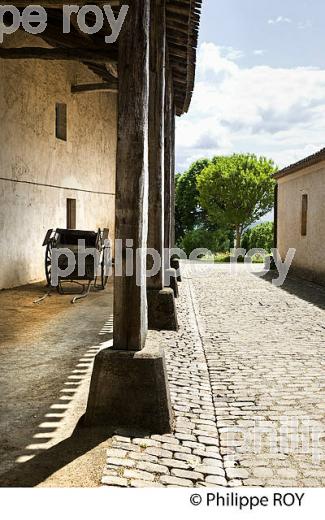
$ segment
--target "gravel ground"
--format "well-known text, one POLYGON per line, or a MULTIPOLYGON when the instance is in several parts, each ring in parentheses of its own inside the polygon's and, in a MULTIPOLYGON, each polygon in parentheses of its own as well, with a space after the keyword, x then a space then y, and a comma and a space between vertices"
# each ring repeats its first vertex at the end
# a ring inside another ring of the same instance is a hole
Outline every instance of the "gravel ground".
POLYGON ((107 462, 102 482, 106 485, 139 487, 266 486, 325 486, 324 440, 325 426, 324 344, 325 334, 325 289, 301 280, 289 279, 283 288, 272 286, 272 277, 261 278, 245 271, 245 266, 238 266, 237 273, 231 273, 228 265, 206 265, 199 269, 184 265, 180 296, 177 305, 181 327, 179 333, 161 333, 165 346, 172 401, 176 421, 174 432, 170 435, 149 437, 145 439, 115 436, 107 455, 107 462))

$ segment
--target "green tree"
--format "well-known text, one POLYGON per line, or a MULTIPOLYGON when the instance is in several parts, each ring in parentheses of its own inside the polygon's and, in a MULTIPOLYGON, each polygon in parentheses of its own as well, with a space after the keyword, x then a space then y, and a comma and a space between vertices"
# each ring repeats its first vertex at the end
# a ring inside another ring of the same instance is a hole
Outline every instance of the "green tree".
POLYGON ((242 237, 241 243, 241 247, 248 251, 251 249, 251 240, 250 242, 251 234, 251 230, 249 227, 244 233, 242 237))
POLYGON ((255 248, 265 249, 269 253, 274 243, 274 224, 271 222, 265 222, 260 224, 259 224, 253 228, 246 231, 243 236, 242 243, 242 247, 248 250, 255 248))
POLYGON ((196 249, 203 248, 207 249, 213 253, 222 252, 229 250, 231 242, 233 239, 233 237, 229 236, 230 234, 225 231, 221 230, 215 231, 210 231, 200 228, 202 229, 195 229, 186 233, 184 237, 180 240, 179 246, 188 256, 196 249))
POLYGON ((197 186, 197 177, 209 164, 208 159, 202 159, 193 163, 185 173, 176 175, 176 186, 175 190, 176 206, 175 216, 176 224, 176 237, 177 243, 188 232, 200 227, 207 228, 211 227, 211 223, 208 221, 206 213, 199 204, 199 194, 197 186))
POLYGON ((197 181, 200 205, 205 209, 211 222, 233 229, 236 234, 236 248, 240 247, 242 234, 246 228, 258 220, 272 209, 274 202, 274 187, 275 183, 273 176, 276 170, 273 161, 262 157, 258 158, 252 154, 235 154, 231 156, 215 157, 211 162, 198 176, 197 181))

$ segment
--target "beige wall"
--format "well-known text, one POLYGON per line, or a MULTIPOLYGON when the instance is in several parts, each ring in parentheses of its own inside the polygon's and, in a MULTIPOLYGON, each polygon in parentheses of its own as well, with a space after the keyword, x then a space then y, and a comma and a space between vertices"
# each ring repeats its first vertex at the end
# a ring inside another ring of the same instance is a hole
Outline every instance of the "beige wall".
MULTIPOLYGON (((17 61, 0 60, 0 257, 0 288, 5 288, 43 279, 44 274, 42 241, 48 228, 66 227, 66 198, 77 199, 77 229, 93 229, 109 227, 112 235, 114 231, 115 209, 116 121, 116 95, 108 93, 71 94, 71 83, 100 82, 99 78, 83 65, 71 62, 17 61), (68 139, 65 143, 55 138, 55 104, 67 103, 68 117, 68 139)), ((40 45, 41 40, 21 34, 16 34, 5 41, 5 45, 40 45)))
POLYGON ((279 180, 278 211, 278 245, 281 255, 285 256, 289 248, 293 248, 297 250, 292 266, 292 271, 301 276, 314 281, 325 284, 325 161, 318 164, 287 176, 279 180), (307 237, 301 236, 301 222, 302 194, 308 194, 308 206, 307 237))

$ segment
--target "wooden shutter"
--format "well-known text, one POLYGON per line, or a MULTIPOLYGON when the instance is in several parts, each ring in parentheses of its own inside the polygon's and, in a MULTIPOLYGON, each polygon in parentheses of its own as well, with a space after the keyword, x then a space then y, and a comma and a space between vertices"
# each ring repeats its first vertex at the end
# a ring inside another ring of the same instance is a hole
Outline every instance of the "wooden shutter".
POLYGON ((56 138, 61 139, 59 140, 67 141, 67 105, 62 103, 57 103, 56 106, 56 138))
POLYGON ((76 229, 76 199, 67 199, 67 229, 76 229))
POLYGON ((301 234, 302 236, 306 236, 307 235, 307 231, 308 211, 308 195, 306 194, 305 193, 302 197, 302 204, 301 223, 301 234))

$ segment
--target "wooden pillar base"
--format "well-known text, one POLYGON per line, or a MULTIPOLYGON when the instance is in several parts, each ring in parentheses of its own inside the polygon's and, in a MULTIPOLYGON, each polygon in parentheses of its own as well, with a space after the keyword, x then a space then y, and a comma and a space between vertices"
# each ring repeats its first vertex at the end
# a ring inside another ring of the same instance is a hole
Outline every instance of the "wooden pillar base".
POLYGON ((148 325, 150 330, 162 330, 177 331, 179 327, 178 326, 177 313, 176 309, 174 293, 171 288, 166 288, 162 290, 147 289, 148 313, 148 325))
POLYGON ((170 400, 164 353, 157 338, 147 339, 145 348, 140 352, 114 350, 110 348, 102 351, 96 356, 94 366, 87 409, 85 417, 85 426, 108 426, 114 429, 122 428, 130 432, 139 431, 149 434, 163 434, 172 432, 172 410, 170 400))
POLYGON ((171 269, 167 269, 165 274, 165 278, 168 282, 168 287, 169 287, 173 290, 175 298, 178 298, 179 296, 179 292, 177 278, 177 274, 175 270, 170 268, 171 269))

